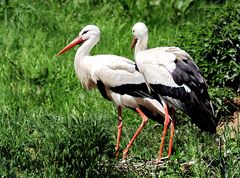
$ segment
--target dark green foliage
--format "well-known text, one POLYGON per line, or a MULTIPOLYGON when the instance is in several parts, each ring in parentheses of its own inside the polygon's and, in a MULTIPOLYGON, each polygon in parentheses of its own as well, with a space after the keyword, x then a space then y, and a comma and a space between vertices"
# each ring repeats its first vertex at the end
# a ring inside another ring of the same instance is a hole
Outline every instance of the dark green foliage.
POLYGON ((203 54, 203 58, 199 59, 199 64, 203 67, 203 73, 207 76, 210 86, 226 87, 233 88, 236 92, 239 88, 240 82, 240 35, 240 4, 226 6, 216 14, 217 15, 204 27, 199 35, 200 37, 199 41, 203 43, 204 48, 200 49, 198 53, 203 54), (208 66, 204 61, 205 59, 208 63, 208 66), (205 63, 205 65, 201 65, 201 64, 205 63), (221 13, 221 15, 217 14, 221 13))
POLYGON ((238 106, 234 104, 233 100, 235 96, 236 96, 234 91, 231 89, 226 87, 224 88, 218 87, 220 88, 210 88, 209 92, 210 92, 212 97, 212 101, 214 104, 215 108, 215 112, 216 112, 218 117, 222 119, 227 121, 227 120, 232 118, 232 114, 239 108, 237 108, 238 106))
POLYGON ((206 23, 202 26, 200 30, 193 32, 191 39, 186 36, 178 43, 185 47, 184 48, 193 53, 192 55, 197 62, 206 78, 210 86, 224 87, 226 86, 235 90, 236 92, 239 87, 240 65, 239 66, 240 58, 240 35, 240 4, 226 6, 214 12, 209 12, 209 16, 206 20, 206 23))
POLYGON ((212 90, 213 92, 213 100, 215 100, 214 104, 215 104, 218 117, 224 117, 232 113, 235 109, 230 109, 235 107, 233 106, 226 106, 227 102, 230 103, 240 88, 240 28, 240 4, 233 3, 229 3, 223 7, 213 11, 209 10, 208 15, 205 20, 206 22, 192 33, 191 35, 182 37, 179 42, 179 46, 183 46, 185 50, 190 52, 192 56, 196 61, 202 72, 206 78, 208 83, 210 87, 218 87, 212 90))

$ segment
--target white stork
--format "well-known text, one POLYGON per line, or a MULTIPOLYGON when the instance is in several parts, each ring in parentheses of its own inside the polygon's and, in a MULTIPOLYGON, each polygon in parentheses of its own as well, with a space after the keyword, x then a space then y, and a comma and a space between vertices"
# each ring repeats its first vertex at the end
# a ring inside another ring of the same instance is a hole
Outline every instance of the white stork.
POLYGON ((91 49, 95 46, 100 39, 100 31, 98 27, 94 25, 86 25, 81 31, 77 37, 68 45, 60 51, 57 55, 62 54, 78 44, 82 44, 77 51, 74 62, 75 71, 83 87, 87 89, 98 88, 101 94, 105 99, 113 101, 116 105, 118 110, 118 131, 116 147, 116 156, 118 156, 119 147, 122 130, 122 107, 128 107, 138 112, 142 118, 142 122, 131 140, 123 152, 123 157, 125 160, 130 147, 137 136, 148 120, 148 117, 161 123, 163 123, 164 110, 162 104, 156 100, 151 98, 150 94, 144 79, 143 75, 136 70, 136 66, 134 62, 126 58, 114 55, 99 55, 91 56, 90 53, 91 49))
MULTIPOLYGON (((138 70, 143 74, 148 85, 156 99, 163 99, 169 105, 180 109, 190 116, 192 120, 201 130, 210 132, 211 133, 215 133, 217 124, 215 118, 213 109, 207 89, 208 87, 205 80, 198 67, 192 59, 189 54, 177 47, 158 47, 150 49, 147 49, 148 37, 148 29, 144 23, 138 22, 132 27, 133 39, 131 48, 135 47, 134 56, 138 70)), ((162 143, 164 142, 167 126, 169 123, 169 118, 164 123, 164 129, 162 137, 162 143)), ((172 138, 171 136, 169 148, 168 157, 171 155, 172 138)), ((158 160, 162 158, 162 145, 161 143, 158 160)), ((172 133, 174 130, 174 124, 171 123, 172 133)))

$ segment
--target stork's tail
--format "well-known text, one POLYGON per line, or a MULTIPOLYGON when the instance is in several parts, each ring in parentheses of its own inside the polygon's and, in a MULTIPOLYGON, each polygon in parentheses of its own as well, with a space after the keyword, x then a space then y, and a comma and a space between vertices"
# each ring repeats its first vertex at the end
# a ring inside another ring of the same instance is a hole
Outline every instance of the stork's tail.
POLYGON ((211 101, 207 100, 203 100, 205 101, 199 101, 198 106, 192 107, 188 107, 187 112, 187 113, 191 118, 192 120, 201 130, 206 131, 212 133, 216 133, 216 129, 218 122, 216 117, 215 116, 211 101))

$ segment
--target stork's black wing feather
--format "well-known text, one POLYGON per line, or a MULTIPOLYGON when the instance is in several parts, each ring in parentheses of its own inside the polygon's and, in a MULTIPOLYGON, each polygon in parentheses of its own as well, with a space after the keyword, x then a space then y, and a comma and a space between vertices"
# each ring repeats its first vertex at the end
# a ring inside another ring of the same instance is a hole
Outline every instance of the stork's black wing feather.
POLYGON ((106 92, 104 83, 100 80, 97 80, 97 86, 101 95, 106 99, 110 101, 110 99, 107 95, 107 92, 106 92))
POLYGON ((207 88, 208 88, 204 78, 201 74, 200 71, 196 65, 192 60, 175 60, 176 68, 176 69, 171 73, 175 82, 179 85, 185 84, 187 86, 193 91, 194 91, 197 96, 199 97, 203 97, 209 99, 209 94, 208 96, 207 88))
POLYGON ((138 84, 125 84, 118 86, 112 87, 110 88, 112 91, 123 95, 123 94, 127 94, 131 96, 138 97, 143 97, 154 98, 151 95, 147 86, 146 83, 142 83, 138 84))

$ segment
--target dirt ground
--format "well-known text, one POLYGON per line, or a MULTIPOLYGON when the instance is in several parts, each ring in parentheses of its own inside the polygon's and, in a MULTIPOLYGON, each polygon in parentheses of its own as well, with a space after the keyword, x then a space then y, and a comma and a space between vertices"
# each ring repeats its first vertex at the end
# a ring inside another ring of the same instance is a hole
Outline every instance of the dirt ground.
MULTIPOLYGON (((231 130, 231 137, 234 137, 239 133, 240 129, 240 112, 238 111, 237 111, 233 113, 233 116, 231 120, 227 122, 224 122, 220 123, 217 129, 217 133, 220 134, 224 133, 224 130, 227 128, 231 130)), ((239 96, 234 99, 234 104, 236 104, 239 108, 240 106, 240 96, 239 96)))

